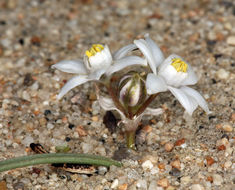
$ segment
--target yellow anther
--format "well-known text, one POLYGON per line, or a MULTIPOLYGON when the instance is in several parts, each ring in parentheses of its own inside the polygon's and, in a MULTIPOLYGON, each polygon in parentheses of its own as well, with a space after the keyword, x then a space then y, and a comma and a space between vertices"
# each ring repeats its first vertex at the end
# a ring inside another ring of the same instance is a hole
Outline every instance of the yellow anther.
POLYGON ((171 65, 175 68, 177 72, 182 72, 186 73, 187 71, 188 65, 183 61, 179 58, 173 58, 172 61, 171 65))
POLYGON ((97 52, 101 52, 104 48, 101 44, 93 44, 91 48, 88 50, 86 52, 87 57, 89 57, 94 56, 97 52))

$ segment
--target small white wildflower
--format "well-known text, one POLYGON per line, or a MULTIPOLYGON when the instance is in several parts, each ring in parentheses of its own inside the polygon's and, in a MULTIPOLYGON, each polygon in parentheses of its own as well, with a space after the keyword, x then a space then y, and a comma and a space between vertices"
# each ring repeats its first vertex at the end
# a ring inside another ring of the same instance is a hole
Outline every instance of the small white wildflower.
POLYGON ((112 56, 109 49, 107 45, 104 46, 100 44, 95 44, 88 50, 84 56, 84 60, 66 60, 56 63, 52 67, 60 70, 64 72, 76 74, 78 75, 69 80, 64 86, 56 98, 60 99, 70 90, 77 86, 90 81, 98 81, 103 74, 109 75, 131 65, 138 65, 147 66, 147 61, 144 59, 137 56, 126 56, 128 52, 130 52, 137 47, 133 44, 128 45, 115 52, 112 56))
POLYGON ((144 55, 148 61, 153 73, 148 74, 146 81, 147 94, 154 94, 165 91, 169 90, 175 96, 190 115, 192 115, 193 111, 197 108, 198 104, 205 112, 210 113, 206 102, 202 96, 195 90, 191 88, 187 87, 187 85, 192 85, 197 83, 197 78, 190 64, 183 60, 180 56, 173 54, 168 57, 165 60, 163 54, 160 49, 147 34, 144 39, 133 41, 136 45, 144 55))

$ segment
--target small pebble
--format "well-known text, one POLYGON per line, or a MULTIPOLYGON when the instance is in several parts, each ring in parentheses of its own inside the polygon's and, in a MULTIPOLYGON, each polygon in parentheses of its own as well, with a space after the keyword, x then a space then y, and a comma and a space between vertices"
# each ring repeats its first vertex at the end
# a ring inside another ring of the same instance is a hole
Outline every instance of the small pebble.
POLYGON ((142 163, 142 168, 145 170, 151 170, 153 167, 153 165, 151 161, 150 160, 146 160, 146 161, 142 163))
POLYGON ((112 182, 111 187, 113 189, 117 188, 119 183, 118 179, 116 179, 112 182))
POLYGON ((224 163, 224 167, 227 169, 231 167, 232 166, 232 162, 231 161, 227 161, 224 163))
POLYGON ((187 184, 191 181, 191 177, 189 176, 185 176, 181 178, 180 181, 181 183, 186 185, 187 184))
POLYGON ((194 184, 191 186, 191 190, 204 190, 205 189, 202 185, 198 184, 194 184))
POLYGON ((227 132, 232 132, 233 131, 233 127, 229 124, 223 124, 222 127, 223 130, 227 132))
POLYGON ((77 126, 75 130, 79 135, 80 137, 87 136, 87 133, 83 126, 77 126))
POLYGON ((170 142, 169 142, 167 143, 166 143, 164 147, 167 152, 171 152, 173 150, 174 146, 174 144, 170 142))
POLYGON ((207 165, 210 166, 215 163, 214 159, 212 157, 208 156, 206 158, 207 165))
POLYGON ((148 190, 156 190, 156 188, 157 184, 155 180, 154 180, 150 181, 150 182, 148 190))
POLYGON ((228 79, 229 76, 229 72, 224 69, 219 69, 216 73, 219 79, 228 79))
POLYGON ((179 171, 177 168, 173 168, 169 173, 170 175, 175 176, 177 177, 181 175, 180 169, 179 171))
POLYGON ((143 179, 139 179, 136 184, 136 186, 140 189, 147 189, 147 181, 143 179))
POLYGON ((51 123, 47 123, 47 128, 50 130, 54 128, 54 125, 51 123))
POLYGON ((0 181, 0 189, 3 190, 7 190, 7 186, 5 181, 3 180, 4 181, 0 181))
POLYGON ((99 166, 98 168, 98 172, 100 175, 104 175, 107 171, 107 167, 103 166, 99 166))
POLYGON ((124 184, 123 184, 119 186, 118 185, 118 190, 127 190, 128 185, 126 183, 124 184))
POLYGON ((223 181, 223 178, 218 174, 214 174, 213 177, 213 184, 217 186, 218 186, 222 185, 223 181))
POLYGON ((235 46, 235 36, 229 36, 226 41, 227 43, 228 44, 234 46, 235 46))
POLYGON ((177 168, 179 171, 181 167, 181 164, 179 160, 175 160, 171 162, 171 165, 173 168, 177 168))
POLYGON ((180 146, 185 143, 185 139, 183 138, 178 140, 177 140, 174 145, 176 146, 180 146))
POLYGON ((157 181, 157 183, 158 185, 165 188, 169 186, 169 182, 167 178, 164 178, 157 181))

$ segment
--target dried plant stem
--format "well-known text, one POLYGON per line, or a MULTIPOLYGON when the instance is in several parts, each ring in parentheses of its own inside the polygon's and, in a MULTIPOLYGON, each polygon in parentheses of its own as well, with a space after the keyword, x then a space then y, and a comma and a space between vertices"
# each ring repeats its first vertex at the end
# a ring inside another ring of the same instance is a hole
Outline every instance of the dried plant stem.
POLYGON ((149 105, 152 101, 156 98, 157 94, 152 94, 154 95, 150 95, 146 101, 144 103, 137 111, 135 114, 135 116, 139 116, 149 105))

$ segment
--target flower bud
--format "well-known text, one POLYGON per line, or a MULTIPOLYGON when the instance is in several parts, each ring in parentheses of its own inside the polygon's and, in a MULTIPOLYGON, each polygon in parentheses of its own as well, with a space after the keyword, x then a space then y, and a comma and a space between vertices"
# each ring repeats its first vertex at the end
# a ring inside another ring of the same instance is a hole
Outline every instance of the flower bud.
POLYGON ((146 98, 146 93, 145 82, 143 78, 137 73, 134 73, 127 75, 122 78, 119 83, 119 100, 124 106, 125 107, 133 107, 142 104, 146 98))

